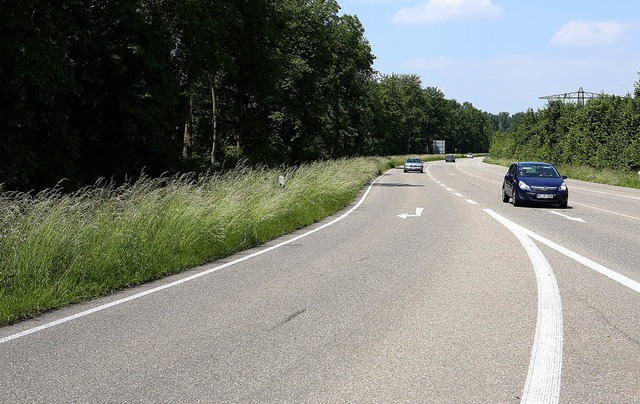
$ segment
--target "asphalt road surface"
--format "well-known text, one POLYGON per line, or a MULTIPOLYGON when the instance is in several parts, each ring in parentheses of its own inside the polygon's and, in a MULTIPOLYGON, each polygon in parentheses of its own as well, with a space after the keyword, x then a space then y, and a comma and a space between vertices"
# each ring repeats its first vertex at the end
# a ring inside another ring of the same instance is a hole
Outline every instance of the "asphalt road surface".
POLYGON ((256 248, 173 277, 61 310, 0 330, 0 402, 581 402, 640 402, 640 191, 569 180, 569 209, 553 207, 516 207, 502 202, 500 188, 506 168, 488 165, 477 158, 428 163, 425 175, 393 169, 381 176, 342 212, 315 225, 256 248))

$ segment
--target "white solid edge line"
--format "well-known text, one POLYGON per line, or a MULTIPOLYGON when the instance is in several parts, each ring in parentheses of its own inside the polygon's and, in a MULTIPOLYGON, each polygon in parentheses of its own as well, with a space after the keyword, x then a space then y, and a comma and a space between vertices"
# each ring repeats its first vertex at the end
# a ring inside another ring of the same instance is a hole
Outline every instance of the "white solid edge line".
POLYGON ((527 377, 520 402, 527 403, 558 403, 560 394, 563 341, 563 329, 561 299, 558 285, 552 269, 546 258, 522 227, 489 209, 482 209, 502 224, 516 236, 525 249, 535 270, 538 292, 538 303, 536 328, 527 377))
POLYGON ((380 175, 372 181, 360 200, 351 208, 346 212, 331 221, 309 231, 275 245, 237 259, 167 284, 163 285, 90 309, 35 327, 27 329, 0 339, 0 345, 13 340, 48 329, 67 322, 122 304, 145 296, 154 293, 185 283, 255 257, 293 242, 328 227, 345 218, 358 208, 362 204, 374 185, 384 175, 380 175))
POLYGON ((633 216, 624 214, 601 208, 585 204, 579 203, 572 201, 572 205, 577 205, 582 206, 607 213, 624 217, 636 220, 640 220, 640 217, 633 216))

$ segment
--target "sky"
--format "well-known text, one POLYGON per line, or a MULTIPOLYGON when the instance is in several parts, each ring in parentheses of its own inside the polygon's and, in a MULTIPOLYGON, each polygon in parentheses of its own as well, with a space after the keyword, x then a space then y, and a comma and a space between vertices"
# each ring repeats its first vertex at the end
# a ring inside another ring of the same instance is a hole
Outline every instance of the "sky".
POLYGON ((362 23, 366 37, 376 57, 373 68, 382 74, 417 74, 421 79, 423 87, 438 87, 447 99, 471 103, 478 109, 495 114, 502 112, 515 113, 544 108, 547 101, 538 97, 576 92, 581 88, 586 92, 625 96, 634 92, 634 85, 640 78, 640 0, 337 0, 343 14, 356 15, 362 23))

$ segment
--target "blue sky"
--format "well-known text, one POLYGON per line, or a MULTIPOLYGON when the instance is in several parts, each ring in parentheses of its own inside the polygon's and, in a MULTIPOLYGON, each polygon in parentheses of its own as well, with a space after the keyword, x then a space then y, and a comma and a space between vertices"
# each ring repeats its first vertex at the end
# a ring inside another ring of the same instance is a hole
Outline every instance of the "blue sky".
POLYGON ((634 83, 640 80, 640 0, 337 0, 343 13, 359 16, 375 57, 374 68, 382 74, 416 74, 420 76, 424 87, 437 87, 450 99, 472 103, 476 108, 493 113, 505 112, 514 113, 543 108, 546 102, 537 97, 578 91, 581 86, 586 92, 625 95, 634 91, 634 83))

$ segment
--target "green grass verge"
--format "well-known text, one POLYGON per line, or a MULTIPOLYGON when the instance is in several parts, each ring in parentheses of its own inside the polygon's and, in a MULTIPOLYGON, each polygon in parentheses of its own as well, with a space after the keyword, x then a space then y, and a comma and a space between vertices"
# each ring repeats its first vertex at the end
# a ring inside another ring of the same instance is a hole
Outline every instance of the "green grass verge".
POLYGON ((311 224, 347 206, 369 181, 389 168, 404 162, 402 157, 357 158, 315 163, 289 169, 239 168, 227 173, 197 179, 188 175, 160 179, 142 178, 134 183, 117 187, 107 184, 98 184, 70 195, 51 190, 34 195, 0 192, 0 325, 6 325, 57 308, 146 282, 224 257, 311 224), (283 191, 278 181, 280 174, 286 178, 286 185, 283 191))
MULTIPOLYGON (((621 171, 609 169, 595 169, 591 167, 584 166, 556 165, 559 171, 570 179, 580 180, 610 185, 627 187, 640 189, 640 173, 625 171, 621 171)), ((483 161, 489 164, 499 165, 509 167, 513 160, 499 158, 487 157, 483 161)))

